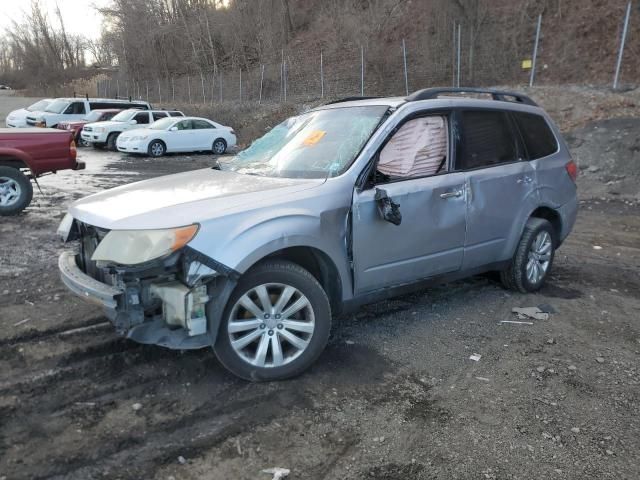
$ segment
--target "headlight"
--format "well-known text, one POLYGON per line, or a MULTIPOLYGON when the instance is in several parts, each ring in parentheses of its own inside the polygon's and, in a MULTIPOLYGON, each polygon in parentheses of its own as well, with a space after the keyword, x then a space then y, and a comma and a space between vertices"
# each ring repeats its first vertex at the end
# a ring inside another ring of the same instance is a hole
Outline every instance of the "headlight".
POLYGON ((105 129, 104 127, 96 127, 92 130, 97 133, 102 133, 106 130, 105 129))
POLYGON ((181 248, 194 238, 199 228, 197 224, 172 229, 152 230, 111 230, 99 244, 92 256, 92 261, 104 261, 113 262, 124 265, 133 265, 143 263, 169 254, 181 248))

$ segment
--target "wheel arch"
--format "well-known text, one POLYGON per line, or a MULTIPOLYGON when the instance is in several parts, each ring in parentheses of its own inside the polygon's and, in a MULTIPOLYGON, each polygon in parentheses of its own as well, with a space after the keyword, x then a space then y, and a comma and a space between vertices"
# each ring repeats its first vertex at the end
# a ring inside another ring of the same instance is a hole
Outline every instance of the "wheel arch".
POLYGON ((33 167, 31 158, 25 153, 15 149, 0 149, 0 166, 5 166, 12 167, 17 169, 28 168, 35 177, 36 172, 33 167))
POLYGON ((342 281, 337 267, 329 255, 318 248, 304 245, 287 247, 277 250, 255 261, 247 271, 267 260, 276 259, 288 260, 300 266, 311 273, 314 277, 321 285, 329 298, 332 310, 334 312, 340 311, 342 303, 342 281))
POLYGON ((555 209, 548 206, 538 206, 530 215, 529 218, 531 217, 544 219, 550 222, 554 230, 555 235, 556 247, 557 247, 560 240, 563 226, 562 223, 562 218, 559 212, 555 209))

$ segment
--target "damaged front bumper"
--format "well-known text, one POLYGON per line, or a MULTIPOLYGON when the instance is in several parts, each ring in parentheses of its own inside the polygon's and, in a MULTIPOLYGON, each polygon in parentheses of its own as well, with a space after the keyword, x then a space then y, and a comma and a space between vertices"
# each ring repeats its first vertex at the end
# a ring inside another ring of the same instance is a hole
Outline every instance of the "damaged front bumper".
POLYGON ((81 269, 82 257, 71 252, 63 252, 59 258, 59 268, 62 281, 70 291, 87 301, 102 306, 119 334, 140 343, 153 344, 175 349, 193 349, 211 346, 215 341, 217 327, 224 303, 235 282, 186 255, 176 254, 172 259, 156 262, 143 268, 109 267, 101 268, 100 281, 81 269), (209 277, 202 277, 204 272, 209 277))

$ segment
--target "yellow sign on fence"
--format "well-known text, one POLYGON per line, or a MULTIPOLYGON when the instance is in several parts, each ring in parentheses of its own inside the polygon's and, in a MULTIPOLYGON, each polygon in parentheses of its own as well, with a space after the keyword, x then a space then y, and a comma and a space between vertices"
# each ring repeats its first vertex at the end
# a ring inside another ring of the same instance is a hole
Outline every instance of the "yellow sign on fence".
POLYGON ((530 59, 526 59, 522 61, 522 69, 531 69, 532 67, 532 60, 530 59))

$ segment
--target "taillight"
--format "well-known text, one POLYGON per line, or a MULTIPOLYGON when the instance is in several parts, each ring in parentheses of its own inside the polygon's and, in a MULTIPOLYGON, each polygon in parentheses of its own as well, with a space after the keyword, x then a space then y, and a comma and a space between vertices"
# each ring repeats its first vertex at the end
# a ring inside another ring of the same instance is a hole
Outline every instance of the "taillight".
POLYGON ((578 174, 578 168, 574 161, 570 160, 565 166, 567 172, 573 182, 577 182, 576 181, 578 174))
POLYGON ((75 160, 77 154, 77 150, 76 145, 74 139, 72 139, 70 143, 70 152, 71 158, 75 160))

